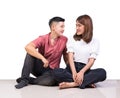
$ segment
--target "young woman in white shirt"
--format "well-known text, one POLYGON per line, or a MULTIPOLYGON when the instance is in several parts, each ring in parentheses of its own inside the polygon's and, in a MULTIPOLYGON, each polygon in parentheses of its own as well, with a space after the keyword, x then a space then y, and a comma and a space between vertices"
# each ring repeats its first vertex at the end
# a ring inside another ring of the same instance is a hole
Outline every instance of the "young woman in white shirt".
POLYGON ((96 88, 95 83, 102 81, 104 81, 106 78, 106 73, 105 69, 102 68, 92 69, 91 68, 93 65, 95 61, 99 51, 99 41, 93 38, 93 26, 91 17, 88 15, 81 15, 83 16, 79 16, 76 20, 76 32, 73 37, 72 39, 68 40, 67 49, 69 61, 69 63, 65 69, 61 68, 55 69, 54 72, 55 79, 57 80, 59 84, 59 88, 61 89, 74 87, 78 87, 82 89, 89 87, 96 88))

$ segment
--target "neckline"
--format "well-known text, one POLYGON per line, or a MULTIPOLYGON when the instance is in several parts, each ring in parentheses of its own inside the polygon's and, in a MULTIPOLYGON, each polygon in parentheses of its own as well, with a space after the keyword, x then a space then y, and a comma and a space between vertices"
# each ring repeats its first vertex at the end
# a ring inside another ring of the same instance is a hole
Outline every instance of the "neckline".
POLYGON ((52 44, 51 40, 52 40, 50 36, 49 34, 49 44, 52 48, 53 47, 57 44, 58 40, 60 37, 58 37, 54 39, 53 40, 54 40, 54 44, 52 44))

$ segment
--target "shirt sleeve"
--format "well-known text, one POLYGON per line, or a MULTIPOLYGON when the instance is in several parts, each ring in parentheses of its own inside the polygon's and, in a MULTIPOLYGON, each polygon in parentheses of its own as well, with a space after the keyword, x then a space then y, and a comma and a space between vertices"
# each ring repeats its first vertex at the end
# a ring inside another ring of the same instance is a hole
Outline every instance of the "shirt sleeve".
POLYGON ((43 42, 44 42, 42 37, 40 35, 39 37, 32 41, 35 45, 36 49, 37 48, 41 47, 42 43, 43 42))
POLYGON ((73 48, 74 44, 73 46, 74 42, 69 39, 67 43, 67 53, 70 52, 74 52, 74 46, 73 48))
POLYGON ((99 55, 99 50, 100 44, 98 40, 94 39, 91 44, 91 45, 90 58, 95 58, 96 60, 98 53, 99 55))

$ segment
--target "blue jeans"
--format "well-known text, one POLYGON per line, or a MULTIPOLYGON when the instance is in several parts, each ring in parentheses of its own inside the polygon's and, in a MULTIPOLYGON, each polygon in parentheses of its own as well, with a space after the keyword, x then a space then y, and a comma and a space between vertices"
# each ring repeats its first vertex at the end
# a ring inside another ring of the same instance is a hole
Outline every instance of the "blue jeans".
MULTIPOLYGON (((95 69, 89 69, 86 73, 85 71, 83 83, 80 85, 79 84, 79 88, 83 89, 91 84, 96 83, 102 81, 104 81, 106 78, 106 71, 102 68, 99 68, 95 69)), ((53 72, 54 77, 58 83, 63 82, 73 82, 72 73, 69 65, 67 65, 67 67, 65 69, 61 68, 54 69, 53 72)), ((85 65, 85 64, 78 62, 74 62, 75 64, 76 71, 79 72, 85 65)))

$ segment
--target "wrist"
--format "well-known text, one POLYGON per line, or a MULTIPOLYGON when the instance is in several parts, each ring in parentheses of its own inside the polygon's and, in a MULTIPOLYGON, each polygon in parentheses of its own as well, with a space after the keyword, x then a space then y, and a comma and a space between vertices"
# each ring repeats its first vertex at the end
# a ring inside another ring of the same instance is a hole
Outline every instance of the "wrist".
POLYGON ((84 74, 86 72, 84 70, 80 70, 79 72, 84 74))

